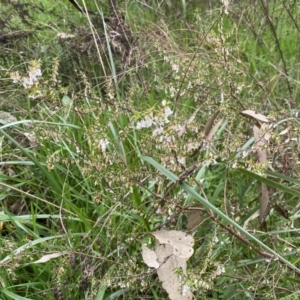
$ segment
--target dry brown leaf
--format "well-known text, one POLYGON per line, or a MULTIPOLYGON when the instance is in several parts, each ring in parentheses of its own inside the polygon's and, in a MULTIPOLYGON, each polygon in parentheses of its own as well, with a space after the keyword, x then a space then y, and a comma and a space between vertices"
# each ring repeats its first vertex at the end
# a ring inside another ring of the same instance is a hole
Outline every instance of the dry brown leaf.
POLYGON ((183 125, 181 129, 178 133, 178 137, 181 137, 186 131, 186 124, 184 126, 183 125))
POLYGON ((42 256, 40 259, 32 263, 43 263, 47 262, 52 259, 55 258, 59 257, 68 253, 69 252, 56 252, 58 253, 54 253, 42 256))
POLYGON ((193 298, 193 294, 189 291, 186 292, 184 296, 183 289, 182 278, 176 273, 176 269, 182 269, 183 274, 186 274, 186 260, 175 255, 173 255, 173 247, 168 244, 159 244, 159 241, 157 240, 155 248, 155 253, 156 251, 158 258, 159 263, 160 261, 160 266, 157 271, 158 276, 161 282, 163 287, 167 292, 171 300, 189 300, 193 298))
POLYGON ((262 150, 262 147, 266 145, 268 141, 269 136, 268 135, 265 131, 266 131, 266 126, 264 126, 265 124, 260 127, 259 129, 257 126, 253 126, 254 139, 255 139, 256 144, 258 147, 257 151, 258 157, 260 163, 266 163, 267 161, 267 152, 266 150, 262 150))
POLYGON ((280 135, 283 135, 287 134, 290 130, 288 126, 287 128, 286 128, 282 131, 278 134, 280 135))
POLYGON ((178 137, 180 137, 186 132, 187 126, 188 124, 192 123, 200 109, 200 106, 191 116, 187 121, 182 127, 182 128, 178 133, 178 137))
POLYGON ((192 236, 185 233, 186 232, 171 230, 173 231, 164 231, 152 232, 152 236, 153 234, 159 242, 163 244, 168 244, 172 246, 173 248, 173 254, 182 258, 186 259, 192 256, 194 249, 193 251, 194 240, 192 236))
POLYGON ((214 135, 221 125, 223 121, 223 119, 222 119, 216 123, 210 131, 207 136, 207 141, 210 142, 212 141, 214 135))
POLYGON ((143 260, 149 267, 156 268, 156 270, 159 266, 159 264, 157 260, 157 256, 155 252, 143 244, 142 245, 142 254, 143 260))
POLYGON ((245 110, 241 112, 243 113, 241 114, 247 115, 259 121, 260 121, 268 123, 269 121, 269 119, 265 116, 252 110, 245 110))
POLYGON ((60 32, 62 33, 58 33, 57 36, 58 38, 63 39, 68 39, 76 37, 74 36, 76 35, 60 32))
POLYGON ((259 210, 258 210, 255 212, 244 222, 243 227, 245 229, 247 229, 249 222, 257 218, 258 216, 259 218, 259 210))
POLYGON ((189 231, 193 231, 196 230, 203 220, 203 206, 200 204, 196 204, 191 207, 193 209, 189 209, 187 216, 187 228, 189 231))
POLYGON ((165 262, 167 258, 168 258, 173 255, 173 248, 171 245, 165 244, 160 244, 160 243, 157 239, 156 241, 155 248, 155 252, 157 256, 157 260, 159 264, 161 264, 165 262))
POLYGON ((262 185, 262 190, 261 205, 259 213, 259 221, 261 225, 265 220, 265 219, 268 214, 270 209, 269 204, 269 192, 267 187, 263 182, 262 185))
POLYGON ((193 298, 193 294, 189 291, 183 294, 183 287, 182 280, 179 275, 174 272, 176 269, 181 268, 185 275, 186 271, 186 261, 182 258, 172 255, 161 266, 157 271, 158 276, 161 282, 163 287, 167 292, 171 300, 188 300, 193 298))
POLYGON ((17 118, 10 114, 10 113, 2 111, 0 111, 0 123, 5 124, 15 122, 17 121, 17 118))
POLYGON ((163 288, 166 290, 171 300, 190 300, 193 298, 193 294, 188 287, 183 285, 183 279, 176 270, 181 269, 182 274, 186 275, 186 256, 185 251, 189 252, 191 251, 184 248, 186 247, 191 248, 194 243, 193 238, 185 233, 180 231, 161 231, 152 233, 156 238, 155 249, 154 251, 142 244, 142 256, 145 263, 150 267, 156 268, 159 279, 162 283, 163 288))
POLYGON ((8 175, 11 177, 15 176, 16 173, 15 172, 12 168, 8 168, 7 171, 8 175))
POLYGON ((37 148, 38 146, 38 141, 36 135, 32 133, 23 132, 22 134, 27 138, 32 148, 37 148))
MULTIPOLYGON (((267 151, 261 148, 266 145, 268 141, 268 135, 266 132, 267 128, 266 124, 263 124, 260 129, 259 127, 253 126, 254 138, 257 145, 258 146, 257 151, 258 158, 260 163, 267 163, 267 151)), ((261 203, 259 213, 259 221, 262 225, 264 221, 269 212, 270 207, 269 206, 269 192, 267 186, 264 184, 262 184, 262 190, 261 203)))
POLYGON ((211 130, 213 126, 214 122, 218 115, 219 115, 220 111, 216 111, 209 119, 206 124, 204 131, 204 135, 207 137, 211 130))

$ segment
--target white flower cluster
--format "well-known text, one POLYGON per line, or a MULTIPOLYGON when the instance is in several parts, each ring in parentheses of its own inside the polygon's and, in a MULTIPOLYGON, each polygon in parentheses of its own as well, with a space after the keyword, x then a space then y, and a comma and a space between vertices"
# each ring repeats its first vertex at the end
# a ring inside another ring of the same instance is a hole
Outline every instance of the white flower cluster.
POLYGON ((28 69, 27 75, 23 76, 20 75, 18 71, 10 73, 10 77, 13 81, 13 83, 21 83, 25 89, 29 88, 34 85, 38 84, 38 76, 39 78, 42 74, 41 69, 39 64, 37 62, 37 64, 30 66, 29 71, 28 69))
POLYGON ((173 111, 167 105, 166 101, 164 100, 162 101, 163 111, 157 115, 154 116, 153 113, 152 113, 148 115, 143 119, 137 122, 136 127, 136 129, 140 130, 144 128, 149 128, 153 126, 154 128, 152 132, 153 137, 154 136, 160 136, 160 141, 164 140, 170 142, 172 138, 168 135, 163 136, 164 130, 164 125, 170 123, 169 118, 173 113, 173 111))

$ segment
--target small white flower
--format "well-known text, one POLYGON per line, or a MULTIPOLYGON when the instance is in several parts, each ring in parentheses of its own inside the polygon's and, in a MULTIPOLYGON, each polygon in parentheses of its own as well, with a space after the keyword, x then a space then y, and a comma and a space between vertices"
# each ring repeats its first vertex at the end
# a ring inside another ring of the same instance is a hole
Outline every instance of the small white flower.
POLYGON ((20 80, 22 80, 22 83, 25 89, 26 89, 32 86, 34 83, 31 77, 24 77, 20 80))
POLYGON ((153 125, 153 121, 152 118, 151 118, 148 116, 146 116, 145 121, 145 127, 148 128, 152 126, 153 125))
POLYGON ((162 127, 158 127, 154 129, 152 135, 155 136, 162 134, 164 130, 162 127))
POLYGON ((168 107, 166 107, 165 110, 165 118, 169 118, 167 117, 173 114, 173 111, 168 107))
POLYGON ((28 98, 30 99, 34 99, 33 100, 38 98, 42 96, 42 95, 41 91, 35 91, 34 93, 30 94, 29 94, 28 98))
POLYGON ((162 106, 166 106, 167 102, 168 101, 164 100, 162 102, 162 106))
POLYGON ((13 81, 13 83, 18 83, 21 79, 21 77, 18 71, 14 72, 12 72, 10 73, 10 77, 13 81))
POLYGON ((144 125, 145 121, 143 120, 139 121, 138 121, 136 125, 136 129, 139 130, 145 127, 144 125))
POLYGON ((100 139, 99 144, 99 145, 101 148, 103 152, 104 152, 109 144, 109 142, 106 138, 104 139, 100 139))
POLYGON ((146 118, 142 120, 137 122, 136 127, 136 129, 141 130, 139 129, 147 128, 151 127, 153 125, 153 121, 152 118, 151 118, 148 116, 146 116, 146 118))
POLYGON ((179 69, 179 66, 177 64, 173 64, 172 66, 172 70, 176 73, 178 73, 179 69))
POLYGON ((178 163, 179 163, 184 166, 185 166, 186 162, 186 161, 185 157, 178 157, 178 163))
POLYGON ((172 125, 172 128, 175 132, 179 132, 183 130, 184 130, 185 126, 181 125, 174 125, 173 127, 172 125))
POLYGON ((163 126, 165 124, 165 120, 163 118, 159 117, 158 116, 155 120, 155 124, 159 126, 163 126))
POLYGON ((31 69, 29 72, 29 77, 33 79, 34 80, 36 80, 36 78, 41 76, 42 74, 41 69, 39 68, 35 69, 31 69))
POLYGON ((163 141, 169 143, 173 142, 174 138, 173 137, 169 135, 164 135, 166 136, 161 136, 160 141, 162 142, 163 141))
POLYGON ((224 102, 224 93, 222 91, 220 96, 221 100, 220 102, 222 102, 220 103, 224 102))
POLYGON ((166 137, 165 135, 165 140, 167 143, 171 143, 173 141, 173 137, 169 135, 167 135, 166 137))
POLYGON ((218 243, 219 239, 216 237, 218 236, 214 236, 213 241, 216 243, 218 243))
POLYGON ((177 90, 172 86, 169 87, 170 97, 173 98, 174 98, 177 92, 177 90))
POLYGON ((225 269, 223 265, 218 265, 216 272, 217 275, 222 275, 220 274, 225 273, 225 269))
POLYGON ((164 124, 167 124, 171 122, 166 118, 165 117, 164 124))

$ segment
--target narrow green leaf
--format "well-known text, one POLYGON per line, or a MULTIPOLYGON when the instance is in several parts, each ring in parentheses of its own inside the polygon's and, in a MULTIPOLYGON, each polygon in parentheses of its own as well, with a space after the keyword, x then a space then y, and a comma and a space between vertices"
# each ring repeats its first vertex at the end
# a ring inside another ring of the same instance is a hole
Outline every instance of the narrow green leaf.
POLYGON ((158 163, 152 158, 150 157, 145 156, 141 156, 141 159, 145 161, 146 161, 152 165, 158 170, 162 173, 169 179, 174 182, 176 182, 177 181, 179 177, 174 174, 158 163))
POLYGON ((250 171, 243 169, 239 168, 238 171, 247 176, 258 181, 267 185, 271 187, 273 187, 279 190, 283 191, 287 193, 295 196, 300 197, 300 192, 296 190, 285 186, 281 184, 264 177, 250 171))
POLYGON ((267 174, 268 176, 284 180, 290 182, 300 185, 300 180, 292 178, 276 172, 274 172, 267 170, 266 172, 266 176, 267 174))
POLYGON ((95 300, 102 300, 104 299, 105 291, 107 287, 102 285, 98 290, 95 300))
POLYGON ((23 297, 11 292, 6 289, 2 289, 1 292, 7 296, 15 300, 34 300, 32 299, 23 297))
POLYGON ((129 290, 126 288, 122 289, 121 289, 115 292, 107 297, 106 300, 113 300, 119 298, 129 290))
POLYGON ((134 184, 132 188, 132 195, 133 201, 135 205, 135 206, 139 207, 142 204, 139 192, 138 191, 138 187, 134 184))
POLYGON ((111 121, 109 124, 109 126, 110 130, 113 136, 113 140, 112 142, 114 143, 116 150, 118 154, 123 160, 126 165, 127 165, 127 161, 126 156, 123 145, 124 144, 120 141, 118 133, 115 127, 111 121))
POLYGON ((62 99, 62 102, 64 106, 69 106, 72 102, 69 96, 65 95, 64 95, 62 99))

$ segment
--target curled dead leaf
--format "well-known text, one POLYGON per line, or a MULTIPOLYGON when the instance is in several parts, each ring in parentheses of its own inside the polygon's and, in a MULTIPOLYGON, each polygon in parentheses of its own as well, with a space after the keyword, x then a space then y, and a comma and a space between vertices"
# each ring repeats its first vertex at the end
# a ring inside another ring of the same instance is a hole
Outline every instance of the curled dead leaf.
POLYGON ((221 111, 216 111, 209 119, 206 124, 204 131, 204 135, 207 137, 211 130, 215 121, 215 120, 219 114, 220 112, 221 111))
MULTIPOLYGON (((268 160, 267 157, 267 152, 263 147, 267 145, 269 139, 269 135, 267 132, 267 128, 266 124, 263 124, 260 129, 257 126, 253 126, 253 129, 254 137, 257 147, 257 153, 259 162, 263 164, 266 164, 268 160)), ((270 209, 269 202, 269 192, 267 186, 263 183, 262 182, 262 186, 261 205, 259 211, 259 221, 261 225, 265 222, 265 218, 266 218, 268 214, 270 209)))
POLYGON ((270 209, 269 202, 269 192, 267 187, 263 182, 262 185, 262 189, 261 204, 259 212, 259 221, 261 225, 265 220, 265 219, 269 213, 270 209))
POLYGON ((216 123, 210 131, 207 136, 207 141, 210 142, 214 139, 213 138, 214 135, 217 131, 221 125, 223 121, 223 119, 222 119, 216 123))
POLYGON ((269 119, 265 116, 252 110, 245 110, 241 112, 243 113, 242 114, 249 116, 259 121, 265 122, 268 123, 269 121, 269 119))
POLYGON ((5 124, 15 122, 17 121, 17 118, 10 114, 10 113, 2 111, 0 111, 0 122, 1 124, 5 124))
POLYGON ((267 161, 267 151, 262 148, 267 144, 268 140, 268 138, 267 133, 264 132, 265 126, 263 126, 260 128, 256 127, 258 126, 253 126, 253 128, 254 138, 257 146, 257 152, 258 158, 260 163, 266 163, 267 161))
POLYGON ((55 258, 59 257, 68 253, 69 252, 56 252, 58 253, 54 253, 42 256, 40 259, 32 263, 38 264, 36 263, 43 263, 47 262, 52 259, 55 258))
POLYGON ((156 268, 156 270, 159 266, 159 264, 157 260, 157 256, 155 252, 143 244, 142 247, 142 254, 143 260, 149 267, 156 268))

